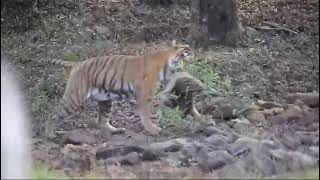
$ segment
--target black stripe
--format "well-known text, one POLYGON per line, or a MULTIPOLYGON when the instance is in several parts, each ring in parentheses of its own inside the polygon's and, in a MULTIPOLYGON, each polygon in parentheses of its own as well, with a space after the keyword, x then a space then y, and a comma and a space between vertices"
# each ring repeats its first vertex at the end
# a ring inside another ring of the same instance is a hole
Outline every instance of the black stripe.
POLYGON ((94 61, 92 59, 90 60, 89 59, 87 63, 89 63, 89 65, 87 73, 88 75, 90 71, 93 65, 93 64, 94 63, 89 61, 94 61))
POLYGON ((110 90, 114 90, 114 86, 115 82, 116 82, 115 77, 117 73, 118 72, 114 71, 114 74, 113 74, 111 79, 109 83, 109 86, 110 90))
MULTIPOLYGON (((99 59, 95 59, 94 62, 95 60, 94 65, 95 69, 93 69, 93 73, 92 74, 88 74, 90 77, 90 75, 94 76, 94 72, 98 71, 97 70, 97 66, 99 61, 99 59)), ((92 80, 91 84, 92 82, 92 86, 93 86, 97 85, 94 83, 96 82, 92 80)), ((93 76, 92 78, 94 78, 93 76)), ((90 72, 90 71, 89 70, 89 72, 90 72)))
POLYGON ((76 111, 79 105, 76 101, 77 100, 75 100, 72 98, 70 98, 71 103, 68 103, 74 112, 75 111, 76 111))
POLYGON ((121 78, 121 88, 120 89, 121 93, 125 95, 127 99, 129 96, 129 95, 127 91, 129 90, 124 90, 123 86, 124 84, 124 75, 126 71, 128 61, 123 62, 126 63, 124 65, 123 72, 121 78))
POLYGON ((119 96, 119 100, 122 99, 122 93, 119 91, 112 91, 119 96))
POLYGON ((123 60, 127 57, 123 56, 120 56, 118 60, 117 59, 117 64, 115 66, 115 70, 110 82, 109 83, 109 88, 110 86, 111 90, 114 90, 114 87, 117 81, 117 79, 115 78, 117 74, 117 71, 118 65, 119 67, 122 61, 123 60))
POLYGON ((63 113, 67 115, 64 116, 67 116, 73 112, 71 111, 70 110, 66 105, 64 107, 63 105, 63 110, 67 113, 63 113))
POLYGON ((163 76, 164 80, 163 79, 164 83, 166 80, 166 76, 167 72, 168 64, 166 63, 163 70, 164 71, 163 74, 164 78, 163 76))
POLYGON ((133 87, 131 87, 132 82, 128 82, 128 88, 130 93, 133 93, 133 87))
POLYGON ((124 66, 121 78, 121 90, 123 90, 124 78, 124 76, 126 69, 128 61, 123 62, 125 63, 124 66))
MULTIPOLYGON (((108 62, 109 58, 107 56, 106 59, 103 59, 104 61, 99 72, 97 72, 95 77, 94 82, 96 84, 98 84, 97 79, 103 71, 107 62, 108 62)), ((99 87, 98 87, 99 89, 101 88, 99 87)))
POLYGON ((110 56, 109 59, 109 61, 111 61, 107 68, 107 70, 106 74, 103 79, 103 81, 102 88, 106 91, 110 90, 109 89, 109 85, 108 87, 105 87, 106 79, 108 75, 109 70, 110 72, 110 67, 111 69, 114 62, 115 61, 114 56, 110 56))

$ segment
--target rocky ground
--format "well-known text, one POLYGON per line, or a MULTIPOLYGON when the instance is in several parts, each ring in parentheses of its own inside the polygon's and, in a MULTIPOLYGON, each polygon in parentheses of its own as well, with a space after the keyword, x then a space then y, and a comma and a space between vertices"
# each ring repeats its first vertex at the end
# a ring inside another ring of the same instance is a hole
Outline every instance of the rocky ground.
MULTIPOLYGON (((2 16, 1 25, 1 48, 10 57, 18 72, 26 97, 26 107, 31 107, 30 112, 33 118, 33 152, 34 162, 44 164, 51 170, 72 177, 80 176, 110 178, 180 178, 275 177, 285 173, 317 168, 319 163, 319 72, 318 35, 312 35, 302 32, 297 35, 290 36, 273 32, 262 32, 245 26, 245 38, 237 48, 213 46, 206 50, 194 48, 196 56, 194 63, 200 62, 213 71, 210 77, 205 74, 193 74, 207 85, 215 87, 220 91, 232 92, 231 96, 209 97, 196 105, 206 122, 196 122, 187 119, 177 123, 168 121, 174 126, 164 126, 162 121, 158 122, 164 128, 160 136, 152 137, 145 134, 137 116, 133 112, 135 101, 115 102, 112 111, 111 119, 116 127, 125 127, 128 131, 124 134, 112 135, 102 129, 92 129, 88 127, 88 119, 96 117, 96 103, 88 103, 84 113, 75 120, 59 122, 59 139, 54 142, 48 142, 43 139, 44 123, 64 91, 68 70, 60 66, 47 63, 47 59, 62 59, 68 61, 82 61, 88 57, 109 54, 136 54, 159 47, 167 46, 172 39, 187 41, 187 23, 190 18, 188 8, 185 4, 175 5, 170 8, 157 7, 153 9, 135 1, 85 1, 61 3, 48 2, 45 7, 39 8, 38 17, 30 23, 27 31, 19 31, 21 18, 10 22, 10 16, 2 16)), ((157 108, 158 103, 156 97, 153 105, 157 108)))

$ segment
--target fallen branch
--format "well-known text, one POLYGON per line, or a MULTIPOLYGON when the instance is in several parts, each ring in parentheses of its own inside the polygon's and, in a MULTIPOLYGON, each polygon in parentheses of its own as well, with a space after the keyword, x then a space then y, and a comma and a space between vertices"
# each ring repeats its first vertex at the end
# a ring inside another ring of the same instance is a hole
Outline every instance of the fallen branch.
POLYGON ((272 27, 277 28, 277 30, 281 30, 289 32, 289 33, 298 34, 298 32, 292 30, 281 26, 280 25, 273 22, 270 22, 264 21, 262 22, 266 25, 268 25, 272 27))

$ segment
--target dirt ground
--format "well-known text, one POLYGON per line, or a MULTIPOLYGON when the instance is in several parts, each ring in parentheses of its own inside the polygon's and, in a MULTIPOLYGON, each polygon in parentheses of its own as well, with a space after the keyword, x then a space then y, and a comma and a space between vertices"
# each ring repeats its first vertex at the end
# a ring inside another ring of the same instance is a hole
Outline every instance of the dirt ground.
MULTIPOLYGON (((65 87, 69 69, 47 62, 53 59, 63 59, 69 61, 82 61, 89 57, 111 54, 138 54, 159 47, 168 46, 173 39, 183 42, 189 43, 187 27, 190 16, 187 4, 174 5, 169 8, 159 7, 153 8, 134 1, 82 1, 76 2, 70 1, 55 3, 50 2, 38 9, 37 17, 20 17, 14 22, 10 22, 10 16, 1 16, 1 48, 11 59, 19 75, 26 98, 25 106, 28 107, 32 116, 33 148, 34 161, 43 163, 51 169, 72 177, 78 176, 119 178, 213 178, 236 177, 276 177, 280 174, 319 167, 319 107, 306 103, 294 105, 285 101, 286 94, 300 92, 305 93, 319 91, 319 36, 301 32, 294 36, 272 32, 261 32, 245 26, 245 39, 235 48, 219 46, 210 46, 208 50, 194 48, 196 56, 195 61, 206 61, 223 80, 230 80, 233 97, 252 100, 257 99, 274 103, 272 108, 260 107, 255 116, 240 116, 225 120, 209 115, 199 106, 200 113, 205 113, 209 120, 207 124, 193 123, 186 128, 166 129, 157 137, 146 135, 138 118, 134 113, 135 100, 115 102, 111 114, 112 123, 118 127, 125 127, 128 131, 123 135, 111 135, 101 130, 88 128, 88 119, 95 118, 97 111, 95 102, 88 103, 84 112, 76 120, 59 122, 59 131, 68 133, 60 135, 56 142, 48 142, 43 139, 44 123, 62 95, 65 87), (35 18, 25 31, 19 24, 24 18, 35 18), (273 108, 282 108, 281 112, 274 113, 270 116, 264 115, 258 116, 273 108), (267 122, 268 126, 258 127, 256 122, 267 122)), ((153 106, 159 105, 155 98, 153 106)))

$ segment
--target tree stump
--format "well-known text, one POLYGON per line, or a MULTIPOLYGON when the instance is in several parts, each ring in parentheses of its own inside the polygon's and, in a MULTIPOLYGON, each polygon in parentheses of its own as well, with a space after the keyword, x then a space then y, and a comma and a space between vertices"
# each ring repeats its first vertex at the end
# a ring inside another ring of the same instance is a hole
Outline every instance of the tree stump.
POLYGON ((237 9, 236 4, 236 0, 192 0, 190 3, 191 19, 190 34, 193 40, 199 45, 207 47, 209 45, 224 45, 235 46, 240 36, 240 29, 238 21, 237 9))

